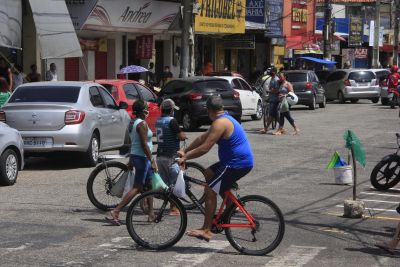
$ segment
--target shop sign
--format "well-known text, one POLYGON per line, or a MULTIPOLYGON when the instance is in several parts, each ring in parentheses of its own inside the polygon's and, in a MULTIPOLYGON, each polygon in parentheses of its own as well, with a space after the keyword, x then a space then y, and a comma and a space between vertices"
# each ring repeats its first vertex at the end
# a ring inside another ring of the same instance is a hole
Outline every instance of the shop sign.
POLYGON ((117 0, 111 1, 103 0, 99 0, 86 22, 83 29, 105 31, 128 32, 160 32, 168 29, 178 12, 180 4, 175 2, 142 0, 117 0))
POLYGON ((255 29, 265 29, 265 0, 247 0, 246 3, 246 28, 255 29))
POLYGON ((107 52, 107 40, 106 38, 98 39, 89 39, 79 38, 79 42, 82 50, 86 51, 90 51, 107 52))
POLYGON ((282 24, 283 4, 283 0, 266 0, 265 3, 265 26, 266 30, 265 35, 267 37, 279 37, 283 36, 282 24))
POLYGON ((292 4, 292 29, 295 30, 302 30, 307 26, 308 14, 307 5, 307 1, 301 0, 294 0, 292 4))
POLYGON ((225 49, 255 49, 255 36, 253 35, 230 35, 232 36, 227 36, 223 38, 223 45, 225 49))
POLYGON ((348 46, 351 47, 357 47, 362 46, 363 40, 363 28, 362 21, 361 17, 351 17, 350 20, 349 35, 348 42, 348 46))
POLYGON ((368 57, 368 49, 366 48, 356 48, 354 51, 354 58, 361 59, 367 59, 368 57))
POLYGON ((152 58, 153 44, 153 36, 151 35, 143 35, 145 36, 140 36, 136 37, 136 58, 139 59, 150 59, 152 58))
POLYGON ((98 0, 65 0, 73 25, 76 30, 80 30, 89 16, 96 4, 97 4, 98 0))
POLYGON ((197 2, 199 7, 198 12, 195 18, 195 32, 214 33, 245 33, 246 0, 198 0, 197 2))

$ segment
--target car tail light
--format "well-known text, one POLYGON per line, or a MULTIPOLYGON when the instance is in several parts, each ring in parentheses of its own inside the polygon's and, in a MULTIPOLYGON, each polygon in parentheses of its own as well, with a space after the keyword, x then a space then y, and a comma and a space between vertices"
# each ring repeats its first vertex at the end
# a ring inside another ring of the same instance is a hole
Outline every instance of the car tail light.
POLYGON ((344 85, 347 86, 351 86, 351 84, 350 79, 349 81, 348 79, 344 81, 344 85))
POLYGON ((313 88, 313 87, 312 83, 308 82, 306 85, 306 90, 312 90, 313 88))
POLYGON ((190 93, 188 96, 189 99, 193 101, 194 100, 201 100, 202 98, 202 94, 200 93, 190 93))
POLYGON ((70 110, 65 113, 65 123, 66 125, 77 124, 81 124, 85 117, 85 112, 77 110, 70 110))
POLYGON ((233 99, 238 100, 240 99, 240 94, 237 90, 233 90, 233 99))
POLYGON ((4 111, 0 111, 0 122, 4 122, 5 124, 6 120, 6 113, 4 111))

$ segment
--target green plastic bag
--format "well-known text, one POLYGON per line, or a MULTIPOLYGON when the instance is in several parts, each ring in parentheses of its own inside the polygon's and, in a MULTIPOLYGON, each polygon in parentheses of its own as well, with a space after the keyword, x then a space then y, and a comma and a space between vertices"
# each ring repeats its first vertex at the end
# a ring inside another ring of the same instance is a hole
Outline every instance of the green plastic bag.
POLYGON ((283 97, 283 98, 280 105, 280 113, 288 112, 289 110, 289 105, 287 101, 286 97, 283 97))
POLYGON ((365 148, 364 146, 356 135, 352 130, 346 130, 346 131, 343 137, 346 142, 345 148, 350 149, 354 148, 354 156, 357 162, 358 161, 364 168, 366 165, 366 155, 365 148))
POLYGON ((158 172, 154 172, 153 176, 152 177, 152 190, 162 190, 168 188, 168 186, 166 185, 161 177, 158 172))

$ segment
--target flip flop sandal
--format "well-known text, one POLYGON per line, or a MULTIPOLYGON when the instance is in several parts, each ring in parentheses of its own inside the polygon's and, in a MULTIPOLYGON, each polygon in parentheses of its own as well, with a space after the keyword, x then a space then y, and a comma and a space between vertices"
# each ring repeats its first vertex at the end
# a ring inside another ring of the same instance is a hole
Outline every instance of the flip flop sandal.
POLYGON ((122 224, 120 220, 118 219, 111 218, 107 217, 104 218, 110 223, 115 226, 121 226, 122 224))
POLYGON ((203 235, 190 234, 192 233, 188 232, 185 234, 188 235, 190 237, 194 237, 198 239, 203 241, 210 242, 210 238, 202 236, 203 235))

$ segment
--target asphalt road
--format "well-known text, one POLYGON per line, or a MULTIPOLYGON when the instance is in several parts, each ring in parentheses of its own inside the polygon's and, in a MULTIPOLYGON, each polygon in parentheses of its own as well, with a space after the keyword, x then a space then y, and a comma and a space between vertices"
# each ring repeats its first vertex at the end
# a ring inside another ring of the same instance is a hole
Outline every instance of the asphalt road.
MULTIPOLYGON (((16 186, 0 188, 0 266, 229 266, 399 266, 400 253, 393 256, 381 251, 372 245, 377 241, 386 240, 391 236, 400 217, 394 210, 400 200, 400 189, 382 193, 371 189, 369 175, 375 164, 385 155, 393 152, 396 147, 394 135, 399 127, 398 112, 367 101, 358 104, 328 104, 327 108, 311 111, 304 108, 294 108, 293 114, 302 132, 297 136, 287 135, 283 136, 261 135, 257 133, 262 122, 245 120, 243 125, 247 132, 254 152, 256 163, 254 170, 240 181, 240 195, 260 194, 268 197, 278 204, 284 214, 286 222, 286 232, 282 244, 269 255, 260 257, 244 256, 237 253, 227 241, 224 235, 218 235, 209 243, 185 236, 176 246, 161 252, 147 251, 137 247, 128 234, 125 226, 111 227, 104 219, 106 214, 95 209, 89 201, 86 192, 86 182, 92 168, 84 168, 73 158, 29 159, 25 170, 20 173, 16 186), (365 200, 368 210, 364 219, 343 219, 343 200, 352 197, 352 187, 334 184, 333 174, 325 167, 335 149, 346 156, 347 152, 344 148, 343 132, 349 128, 354 130, 366 147, 368 164, 364 170, 359 166, 358 197, 365 200)), ((188 229, 200 226, 203 218, 197 213, 190 213, 188 229)), ((197 160, 204 166, 216 162, 216 154, 214 149, 210 154, 197 160)), ((189 134, 191 140, 201 132, 189 134)))

